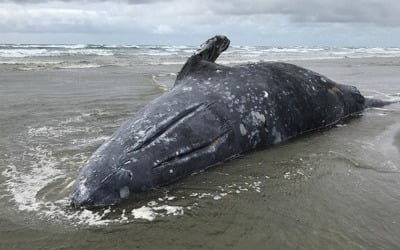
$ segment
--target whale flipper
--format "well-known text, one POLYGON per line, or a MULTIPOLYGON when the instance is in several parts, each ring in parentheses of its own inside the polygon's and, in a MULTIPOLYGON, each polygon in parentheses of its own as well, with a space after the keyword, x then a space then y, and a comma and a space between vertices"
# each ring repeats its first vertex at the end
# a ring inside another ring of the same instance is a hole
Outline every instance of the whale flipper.
POLYGON ((220 54, 226 50, 229 47, 230 41, 226 36, 217 35, 209 39, 201 45, 194 55, 195 56, 199 56, 204 60, 208 61, 213 62, 218 58, 220 54))
MULTIPOLYGON (((198 50, 190 57, 184 65, 181 70, 178 74, 176 79, 177 81, 182 79, 190 73, 200 68, 204 68, 208 65, 212 66, 221 53, 223 52, 229 47, 230 41, 226 36, 217 35, 207 40, 207 41, 202 44, 198 50)), ((175 81, 175 86, 177 83, 175 81)))

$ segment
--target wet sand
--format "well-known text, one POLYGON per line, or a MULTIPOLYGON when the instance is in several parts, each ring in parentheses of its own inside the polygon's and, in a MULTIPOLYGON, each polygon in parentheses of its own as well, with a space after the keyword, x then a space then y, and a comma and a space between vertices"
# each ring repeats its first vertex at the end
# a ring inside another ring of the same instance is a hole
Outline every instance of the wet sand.
MULTIPOLYGON (((257 151, 157 191, 135 198, 108 211, 78 212, 69 208, 67 198, 71 184, 79 169, 90 155, 121 123, 154 98, 160 95, 173 84, 173 73, 179 70, 180 64, 130 67, 105 67, 90 69, 75 69, 23 71, 0 68, 0 128, 0 230, 0 249, 246 249, 396 249, 400 244, 400 189, 400 104, 393 104, 380 109, 366 110, 361 117, 352 119, 334 128, 304 136, 272 148, 257 151), (153 212, 145 214, 154 220, 134 218, 142 206, 153 212), (155 210, 164 205, 176 212, 155 210)), ((295 61, 291 62, 311 69, 341 83, 357 86, 364 95, 389 100, 400 100, 400 58, 365 58, 295 61)))

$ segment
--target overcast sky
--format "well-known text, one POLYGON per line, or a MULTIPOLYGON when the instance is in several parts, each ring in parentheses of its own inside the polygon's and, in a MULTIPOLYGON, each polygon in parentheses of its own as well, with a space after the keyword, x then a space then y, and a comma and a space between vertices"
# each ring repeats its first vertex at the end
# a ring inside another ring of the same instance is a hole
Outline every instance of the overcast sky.
POLYGON ((0 0, 0 43, 84 43, 107 44, 162 44, 197 45, 213 34, 226 34, 234 45, 269 45, 278 46, 317 45, 340 46, 400 46, 400 0, 229 0, 175 0, 171 1, 161 0, 121 0, 117 1, 97 0, 72 0, 56 1, 34 0, 0 0))

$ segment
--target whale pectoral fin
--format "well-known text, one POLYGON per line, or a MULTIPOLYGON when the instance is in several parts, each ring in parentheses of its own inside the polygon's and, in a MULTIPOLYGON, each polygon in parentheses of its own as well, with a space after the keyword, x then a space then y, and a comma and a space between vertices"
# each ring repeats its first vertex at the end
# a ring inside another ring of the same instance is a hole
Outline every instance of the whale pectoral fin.
POLYGON ((213 37, 204 42, 196 52, 195 55, 199 55, 202 59, 207 61, 214 62, 218 58, 220 54, 226 50, 229 47, 230 41, 226 36, 218 35, 217 35, 213 37))
POLYGON ((180 71, 177 76, 176 79, 174 86, 178 84, 180 80, 187 76, 190 72, 194 71, 198 66, 202 58, 197 55, 193 55, 193 56, 189 58, 180 71))
POLYGON ((217 35, 207 40, 207 41, 202 44, 198 50, 189 58, 182 68, 177 76, 175 84, 176 85, 178 81, 182 79, 186 76, 191 72, 195 71, 197 69, 201 66, 205 67, 207 63, 208 64, 214 64, 215 60, 219 57, 219 55, 223 52, 229 47, 230 41, 226 36, 217 35))

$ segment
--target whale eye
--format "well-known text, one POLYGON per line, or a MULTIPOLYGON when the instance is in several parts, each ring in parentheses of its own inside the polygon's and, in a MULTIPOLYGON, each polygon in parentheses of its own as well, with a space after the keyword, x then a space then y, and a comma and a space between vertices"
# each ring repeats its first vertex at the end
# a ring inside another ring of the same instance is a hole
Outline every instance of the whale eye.
POLYGON ((130 193, 129 187, 127 186, 125 186, 121 188, 120 191, 120 198, 124 199, 128 197, 130 193))

